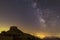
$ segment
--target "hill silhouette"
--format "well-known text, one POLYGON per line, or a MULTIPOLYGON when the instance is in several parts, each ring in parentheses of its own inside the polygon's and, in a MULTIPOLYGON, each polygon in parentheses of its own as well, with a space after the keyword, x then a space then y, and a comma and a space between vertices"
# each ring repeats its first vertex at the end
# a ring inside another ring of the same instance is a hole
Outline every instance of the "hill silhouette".
POLYGON ((0 40, 42 40, 40 38, 33 36, 29 34, 25 33, 20 30, 15 26, 11 26, 10 29, 11 30, 6 31, 8 32, 2 31, 0 35, 0 40))
POLYGON ((46 37, 42 40, 60 40, 60 38, 58 37, 46 37))
POLYGON ((20 30, 15 26, 11 26, 9 30, 7 32, 3 31, 0 33, 0 40, 60 40, 60 38, 56 37, 46 37, 43 39, 41 39, 35 36, 31 35, 27 33, 25 33, 20 30))

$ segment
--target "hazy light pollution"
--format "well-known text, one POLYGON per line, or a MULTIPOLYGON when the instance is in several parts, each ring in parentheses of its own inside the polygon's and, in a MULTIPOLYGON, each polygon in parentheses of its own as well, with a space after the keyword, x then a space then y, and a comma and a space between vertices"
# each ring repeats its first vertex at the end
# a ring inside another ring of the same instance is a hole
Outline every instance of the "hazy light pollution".
POLYGON ((18 27, 19 27, 19 29, 25 32, 36 35, 37 36, 39 36, 41 33, 41 36, 45 37, 42 35, 46 35, 44 36, 49 35, 58 36, 59 35, 60 37, 60 30, 59 32, 60 28, 60 0, 0 0, 0 31, 4 30, 8 30, 10 28, 8 27, 14 25, 18 27))

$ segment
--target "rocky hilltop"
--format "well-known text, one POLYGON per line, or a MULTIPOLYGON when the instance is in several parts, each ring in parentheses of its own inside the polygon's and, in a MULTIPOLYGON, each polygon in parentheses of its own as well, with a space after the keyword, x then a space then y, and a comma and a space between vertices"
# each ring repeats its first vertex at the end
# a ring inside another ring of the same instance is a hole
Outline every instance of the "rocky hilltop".
POLYGON ((60 40, 60 38, 56 37, 46 37, 43 39, 41 39, 35 36, 31 35, 27 33, 25 33, 20 30, 15 26, 11 26, 9 30, 7 32, 3 31, 0 33, 0 40, 60 40))
POLYGON ((10 29, 11 30, 6 31, 8 32, 2 31, 0 35, 0 40, 42 40, 40 38, 33 36, 29 34, 25 33, 20 30, 15 26, 11 26, 10 29))

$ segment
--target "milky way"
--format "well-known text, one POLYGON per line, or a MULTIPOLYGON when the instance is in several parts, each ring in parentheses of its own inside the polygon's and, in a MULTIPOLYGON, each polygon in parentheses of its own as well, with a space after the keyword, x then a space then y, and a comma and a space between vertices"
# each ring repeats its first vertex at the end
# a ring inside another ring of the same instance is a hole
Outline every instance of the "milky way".
MULTIPOLYGON (((52 6, 52 4, 55 4, 56 0, 55 0, 55 2, 54 2, 51 4, 50 2, 49 4, 51 5, 50 7, 48 7, 48 3, 50 0, 36 0, 34 1, 34 5, 33 8, 35 8, 37 10, 35 11, 36 13, 35 14, 38 14, 36 16, 38 18, 38 23, 39 23, 39 25, 42 31, 49 31, 49 32, 55 32, 56 31, 56 28, 60 28, 56 26, 59 26, 59 24, 56 23, 60 23, 58 21, 59 20, 59 16, 58 15, 56 15, 57 13, 54 12, 54 11, 57 10, 57 7, 53 9, 53 6, 56 6, 54 5, 52 6), (52 8, 50 9, 50 8, 52 8), (54 9, 56 9, 54 10, 54 9), (42 29, 43 29, 43 30, 42 29), (54 31, 55 30, 55 31, 54 31)), ((58 4, 57 2, 56 4, 58 4)), ((58 29, 57 31, 59 31, 58 29)), ((57 12, 57 11, 56 11, 57 12)))
POLYGON ((60 31, 60 0, 9 0, 3 1, 5 0, 0 0, 0 26, 6 26, 4 28, 7 26, 14 25, 18 26, 21 30, 21 27, 23 31, 24 30, 26 32, 30 33, 34 33, 38 32, 38 33, 42 32, 47 33, 45 32, 50 33, 60 33, 59 29, 60 31))
MULTIPOLYGON (((36 16, 38 19, 39 25, 41 29, 42 30, 43 29, 47 29, 45 28, 46 26, 46 22, 43 17, 43 10, 41 10, 42 8, 40 4, 39 6, 39 0, 35 0, 33 8, 34 8, 36 9, 36 13, 34 14, 38 14, 36 16), (40 5, 41 8, 39 8, 40 5)), ((43 7, 45 4, 44 2, 43 7)))

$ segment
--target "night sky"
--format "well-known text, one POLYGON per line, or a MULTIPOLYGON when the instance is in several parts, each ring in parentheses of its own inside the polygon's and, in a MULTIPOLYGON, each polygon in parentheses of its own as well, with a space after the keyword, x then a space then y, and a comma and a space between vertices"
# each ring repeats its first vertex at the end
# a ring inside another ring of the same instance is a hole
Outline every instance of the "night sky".
POLYGON ((15 25, 14 26, 18 26, 20 30, 20 29, 23 30, 24 32, 31 33, 31 34, 37 34, 37 33, 47 33, 47 34, 53 34, 53 35, 59 34, 60 35, 60 0, 0 0, 0 26, 1 26, 1 28, 0 29, 2 30, 2 29, 8 29, 9 26, 15 25), (2 29, 1 28, 2 28, 2 29))

